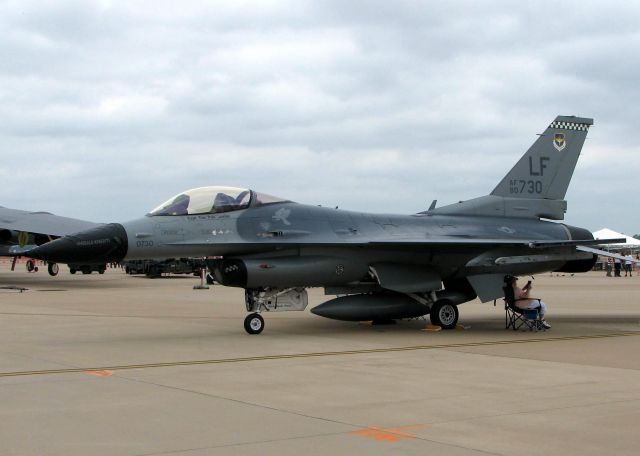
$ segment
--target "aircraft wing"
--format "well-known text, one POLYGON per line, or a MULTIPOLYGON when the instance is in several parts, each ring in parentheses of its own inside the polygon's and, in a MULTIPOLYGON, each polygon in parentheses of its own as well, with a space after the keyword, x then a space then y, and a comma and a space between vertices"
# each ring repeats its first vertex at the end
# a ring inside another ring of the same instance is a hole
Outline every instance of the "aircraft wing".
MULTIPOLYGON (((557 247, 595 245, 619 243, 625 243, 626 239, 582 240, 550 240, 546 241, 534 240, 500 239, 481 239, 465 237, 447 236, 432 238, 402 238, 365 241, 356 238, 337 241, 312 241, 293 239, 287 240, 285 235, 282 241, 234 243, 225 243, 216 245, 231 253, 234 249, 245 250, 260 249, 265 247, 274 248, 281 248, 307 246, 348 247, 364 246, 401 248, 402 247, 423 248, 442 247, 501 246, 526 247, 540 249, 557 247)), ((195 246, 212 247, 211 242, 180 241, 164 244, 174 246, 195 246)))
POLYGON ((424 245, 473 245, 522 246, 541 249, 548 248, 571 246, 599 245, 621 243, 627 242, 624 238, 599 240, 525 240, 503 239, 482 239, 468 238, 444 237, 439 238, 420 240, 405 240, 401 239, 395 240, 374 241, 367 244, 392 245, 399 245, 406 244, 419 246, 424 245))
POLYGON ((99 224, 83 220, 65 217, 57 216, 47 212, 32 212, 0 207, 0 230, 7 230, 54 236, 62 236, 85 230, 96 226, 99 224))

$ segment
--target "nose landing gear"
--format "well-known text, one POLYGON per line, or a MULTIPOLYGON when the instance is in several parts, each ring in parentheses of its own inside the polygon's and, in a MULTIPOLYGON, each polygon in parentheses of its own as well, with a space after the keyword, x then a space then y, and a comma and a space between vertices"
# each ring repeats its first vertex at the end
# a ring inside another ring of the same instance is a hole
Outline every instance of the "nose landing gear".
POLYGON ((244 325, 245 330, 250 334, 260 334, 263 330, 265 325, 264 320, 260 314, 261 310, 274 312, 289 311, 303 311, 306 307, 308 303, 308 296, 305 288, 290 288, 286 289, 245 289, 245 302, 247 311, 251 313, 245 318, 244 325))
POLYGON ((248 334, 259 334, 263 331, 264 327, 264 320, 262 316, 258 313, 251 313, 245 318, 244 323, 244 327, 248 334))

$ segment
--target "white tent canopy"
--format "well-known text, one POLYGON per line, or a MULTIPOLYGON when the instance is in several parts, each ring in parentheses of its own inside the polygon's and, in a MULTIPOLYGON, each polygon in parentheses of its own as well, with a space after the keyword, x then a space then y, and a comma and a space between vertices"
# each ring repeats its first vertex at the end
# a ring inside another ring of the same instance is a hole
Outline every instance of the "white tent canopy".
POLYGON ((592 233, 595 239, 602 239, 625 238, 626 242, 623 244, 607 244, 612 247, 627 248, 636 248, 640 247, 640 240, 634 238, 612 230, 607 228, 602 229, 592 233))

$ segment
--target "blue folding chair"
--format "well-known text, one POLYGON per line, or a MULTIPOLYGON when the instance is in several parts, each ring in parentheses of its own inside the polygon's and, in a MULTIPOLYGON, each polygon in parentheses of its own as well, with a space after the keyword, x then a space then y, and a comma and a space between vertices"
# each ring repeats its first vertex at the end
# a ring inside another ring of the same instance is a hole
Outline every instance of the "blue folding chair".
POLYGON ((505 280, 506 284, 503 288, 505 305, 505 329, 511 328, 514 330, 522 329, 523 330, 537 331, 541 330, 546 331, 540 312, 540 308, 534 309, 521 309, 515 304, 519 301, 533 299, 540 302, 540 299, 533 298, 521 299, 516 299, 511 285, 505 280))

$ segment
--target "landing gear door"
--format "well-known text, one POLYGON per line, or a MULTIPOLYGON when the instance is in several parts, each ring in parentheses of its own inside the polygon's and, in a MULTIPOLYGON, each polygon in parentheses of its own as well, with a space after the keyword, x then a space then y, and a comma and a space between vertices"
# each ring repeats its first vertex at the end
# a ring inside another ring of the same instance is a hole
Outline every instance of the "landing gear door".
POLYGON ((486 302, 504 297, 504 292, 503 288, 504 284, 504 273, 500 274, 487 274, 468 276, 467 278, 476 293, 482 302, 486 302))

